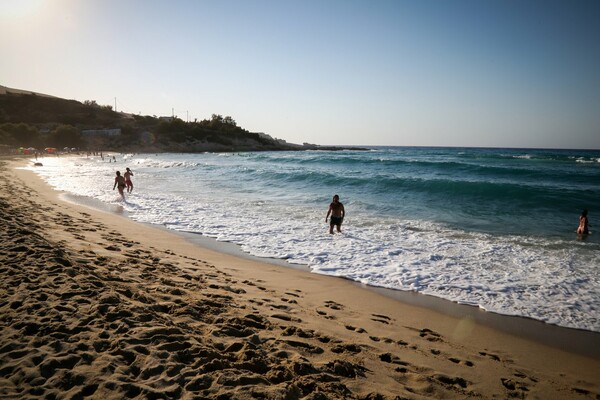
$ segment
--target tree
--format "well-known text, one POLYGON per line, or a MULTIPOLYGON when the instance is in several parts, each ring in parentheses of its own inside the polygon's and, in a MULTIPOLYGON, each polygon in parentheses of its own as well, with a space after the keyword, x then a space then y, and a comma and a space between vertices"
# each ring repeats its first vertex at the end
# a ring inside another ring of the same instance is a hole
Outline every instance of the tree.
POLYGON ((237 126, 236 122, 235 121, 231 116, 226 116, 223 120, 224 123, 228 125, 237 126))
POLYGON ((11 123, 0 125, 0 139, 5 144, 11 144, 24 147, 28 147, 37 146, 39 143, 39 132, 36 128, 24 123, 15 124, 11 123))
POLYGON ((48 143, 55 147, 60 148, 66 147, 73 148, 71 147, 79 148, 82 146, 83 142, 82 138, 78 130, 74 127, 70 125, 59 125, 55 130, 50 133, 48 143))
POLYGON ((3 129, 3 126, 0 126, 0 145, 13 145, 14 143, 14 139, 11 133, 3 129))

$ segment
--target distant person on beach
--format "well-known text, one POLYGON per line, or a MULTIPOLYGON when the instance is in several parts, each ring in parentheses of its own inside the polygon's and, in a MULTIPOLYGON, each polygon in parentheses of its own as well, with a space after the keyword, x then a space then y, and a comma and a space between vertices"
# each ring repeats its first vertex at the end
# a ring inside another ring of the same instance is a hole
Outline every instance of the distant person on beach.
POLYGON ((134 176, 132 172, 128 166, 124 175, 124 176, 127 188, 127 192, 130 193, 132 192, 133 188, 133 184, 131 180, 131 176, 134 176))
POLYGON ((121 175, 120 171, 116 171, 116 175, 113 190, 118 186, 118 189, 119 193, 123 199, 125 198, 123 190, 125 189, 126 185, 125 178, 121 175))
POLYGON ((339 197, 337 194, 333 196, 333 200, 329 207, 325 221, 326 223, 331 213, 330 228, 329 233, 331 234, 335 233, 333 231, 334 225, 337 229, 337 232, 341 233, 341 225, 343 221, 345 214, 345 210, 343 204, 339 201, 339 197))
POLYGON ((589 210, 585 209, 584 209, 581 214, 579 218, 579 225, 577 230, 577 234, 589 234, 589 227, 587 215, 589 210))

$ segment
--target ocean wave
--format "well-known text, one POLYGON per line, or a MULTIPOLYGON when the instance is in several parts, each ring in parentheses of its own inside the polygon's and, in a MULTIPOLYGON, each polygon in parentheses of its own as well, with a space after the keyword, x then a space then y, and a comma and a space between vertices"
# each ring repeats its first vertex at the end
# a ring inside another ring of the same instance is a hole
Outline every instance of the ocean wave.
POLYGON ((156 159, 144 158, 140 158, 138 159, 132 159, 131 164, 141 167, 154 168, 160 168, 164 169, 169 168, 177 168, 182 169, 193 168, 198 167, 203 165, 197 162, 179 161, 165 161, 156 159))

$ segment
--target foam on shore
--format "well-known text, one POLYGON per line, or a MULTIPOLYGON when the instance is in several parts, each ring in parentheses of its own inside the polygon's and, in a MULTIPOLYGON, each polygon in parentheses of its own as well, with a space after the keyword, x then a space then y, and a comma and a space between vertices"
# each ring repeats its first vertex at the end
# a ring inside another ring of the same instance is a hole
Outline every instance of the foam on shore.
MULTIPOLYGON (((372 290, 385 296, 405 303, 428 308, 459 319, 471 319, 480 324, 511 334, 571 352, 593 357, 600 357, 600 333, 557 326, 532 319, 515 316, 508 316, 483 310, 479 307, 458 303, 432 296, 409 291, 400 291, 355 283, 366 290, 372 290)), ((201 247, 221 253, 254 261, 267 263, 286 268, 293 268, 310 273, 310 269, 307 265, 289 263, 285 260, 272 258, 254 256, 242 250, 240 246, 234 243, 221 241, 193 232, 173 231, 187 240, 201 247)), ((62 193, 61 198, 88 207, 122 216, 128 216, 121 205, 115 204, 109 204, 84 196, 78 196, 67 193, 62 193)), ((160 230, 159 225, 149 225, 160 230)))

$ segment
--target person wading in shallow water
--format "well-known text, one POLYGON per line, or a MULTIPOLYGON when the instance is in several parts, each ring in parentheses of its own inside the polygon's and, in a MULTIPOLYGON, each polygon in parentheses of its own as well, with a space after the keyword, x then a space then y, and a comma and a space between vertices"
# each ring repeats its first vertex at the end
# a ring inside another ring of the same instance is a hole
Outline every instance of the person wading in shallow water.
POLYGON ((124 200, 125 196, 124 198, 124 192, 123 192, 126 186, 125 178, 121 175, 120 171, 116 171, 116 175, 115 180, 113 187, 113 191, 118 185, 118 189, 119 193, 124 200))
POLYGON ((127 188, 127 192, 130 193, 132 192, 133 188, 133 184, 131 180, 131 176, 133 176, 133 174, 129 167, 127 167, 124 176, 127 188))
POLYGON ((589 210, 585 209, 584 209, 581 214, 579 218, 579 225, 576 233, 580 235, 585 234, 585 235, 589 234, 589 225, 587 215, 589 210))
POLYGON ((333 229, 335 225, 337 229, 337 232, 341 233, 341 225, 343 221, 345 214, 345 210, 343 204, 339 201, 339 197, 337 194, 333 196, 333 200, 329 207, 325 221, 326 223, 331 213, 330 228, 329 233, 334 234, 333 229))

